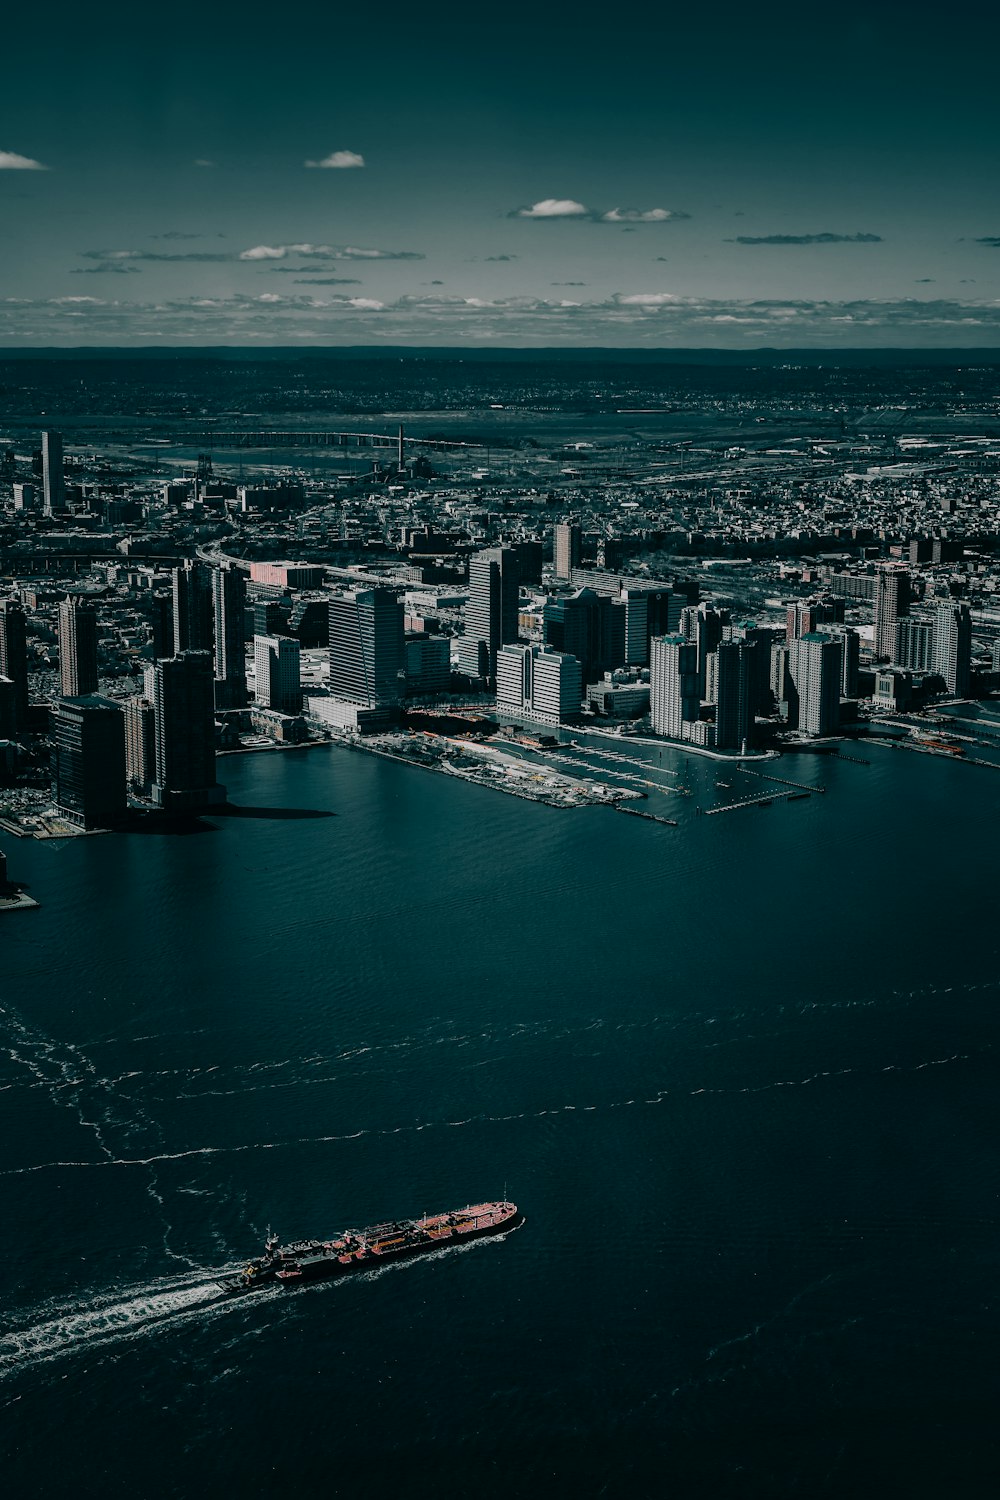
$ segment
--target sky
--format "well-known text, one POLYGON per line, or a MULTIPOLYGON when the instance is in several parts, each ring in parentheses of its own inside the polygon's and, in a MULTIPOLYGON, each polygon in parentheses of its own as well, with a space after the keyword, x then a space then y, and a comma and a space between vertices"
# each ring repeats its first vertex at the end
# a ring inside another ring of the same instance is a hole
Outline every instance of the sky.
POLYGON ((1000 347, 1000 118, 995 103, 1000 6, 879 0, 823 8, 787 3, 634 3, 620 9, 534 3, 343 6, 339 0, 294 0, 290 6, 221 0, 153 8, 112 0, 96 9, 59 0, 6 15, 0 111, 0 346, 406 345, 686 347, 1000 347))

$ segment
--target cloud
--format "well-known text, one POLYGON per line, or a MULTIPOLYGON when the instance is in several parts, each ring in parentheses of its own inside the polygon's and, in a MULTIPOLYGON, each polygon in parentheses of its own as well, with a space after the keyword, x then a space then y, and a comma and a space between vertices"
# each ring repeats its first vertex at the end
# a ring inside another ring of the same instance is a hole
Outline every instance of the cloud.
POLYGON ((395 251, 347 246, 316 245, 309 243, 295 243, 286 245, 259 245, 241 252, 238 259, 245 261, 282 260, 290 256, 333 261, 352 260, 422 260, 426 257, 421 253, 410 251, 395 251))
POLYGON ((985 236, 978 238, 975 242, 979 244, 987 245, 994 248, 1000 248, 1000 236, 985 236))
POLYGON ((680 211, 656 208, 646 210, 614 208, 609 210, 592 209, 574 200, 566 199, 543 199, 529 207, 522 207, 507 214, 508 218, 541 219, 570 219, 580 222, 590 222, 631 227, 640 224, 660 224, 689 218, 690 214, 680 211))
POLYGON ((843 234, 825 232, 816 234, 793 235, 781 234, 762 236, 737 236, 725 242, 747 245, 770 245, 789 246, 823 244, 858 243, 882 243, 882 236, 869 233, 843 234))
POLYGON ((175 231, 169 231, 159 235, 149 235, 151 239, 178 240, 194 240, 207 237, 204 234, 175 231))
POLYGON ((0 150, 0 170, 17 170, 46 171, 50 169, 38 161, 12 152, 0 150))
POLYGON ((365 166, 364 156, 344 149, 332 153, 320 160, 305 160, 304 167, 318 169, 342 169, 361 168, 365 166))
POLYGON ((606 223, 662 223, 671 220, 686 219, 690 217, 688 213, 657 208, 643 211, 635 209, 623 209, 615 208, 600 215, 600 221, 606 223))
MULTIPOLYGON (((360 285, 363 283, 357 278, 335 277, 298 277, 293 284, 298 285, 360 285)), ((300 267, 273 267, 273 271, 282 270, 292 272, 299 271, 300 267)))
POLYGON ((211 160, 202 158, 194 159, 193 165, 199 168, 213 168, 218 164, 211 160))
POLYGON ((505 254, 484 257, 487 263, 494 262, 511 262, 518 259, 517 255, 505 254))
POLYGON ((578 287, 583 287, 587 285, 587 283, 580 281, 560 281, 558 282, 552 282, 551 285, 555 286, 578 287))
POLYGON ((585 218, 590 216, 590 212, 585 205, 570 199, 558 199, 551 198, 541 200, 529 207, 521 207, 508 216, 531 219, 576 218, 585 218))
POLYGON ((680 300, 675 294, 665 293, 637 293, 626 295, 621 295, 615 299, 619 305, 627 306, 660 307, 675 304, 680 300))
POLYGON ((320 302, 310 293, 261 299, 240 293, 143 302, 82 297, 31 300, 0 297, 0 343, 29 347, 52 345, 124 346, 146 343, 257 345, 299 343, 322 347, 371 344, 565 347, 593 345, 639 348, 831 349, 888 346, 996 348, 1000 342, 1000 299, 965 300, 924 297, 839 301, 684 297, 667 292, 622 292, 589 303, 521 296, 501 298, 453 296, 437 289, 384 302, 366 296, 336 296, 320 302))
POLYGON ((135 264, 116 262, 105 262, 81 268, 73 268, 69 274, 141 274, 141 268, 135 264))
POLYGON ((98 261, 103 263, 140 261, 145 262, 172 262, 217 263, 232 261, 236 258, 232 252, 209 252, 197 251, 175 252, 162 252, 143 250, 87 250, 79 253, 82 258, 98 261))

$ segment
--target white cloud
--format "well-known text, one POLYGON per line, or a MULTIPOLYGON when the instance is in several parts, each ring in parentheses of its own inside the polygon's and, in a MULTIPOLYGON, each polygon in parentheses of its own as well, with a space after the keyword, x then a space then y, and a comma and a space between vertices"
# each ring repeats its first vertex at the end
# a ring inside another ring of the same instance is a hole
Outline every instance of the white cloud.
POLYGON ((50 170, 45 165, 36 160, 11 152, 0 150, 0 170, 22 170, 43 171, 50 170))
POLYGON ((669 305, 681 301, 676 295, 667 293, 639 293, 617 297, 616 301, 621 305, 655 307, 669 305))
POLYGON ((340 169, 361 168, 365 166, 365 161, 363 155, 347 150, 339 150, 332 153, 320 160, 307 160, 304 164, 306 168, 325 169, 340 169))
POLYGON ((678 217, 685 217, 666 209, 656 208, 644 211, 633 209, 622 209, 616 208, 601 214, 601 221, 608 223, 659 223, 678 217))
POLYGON ((408 251, 395 251, 347 246, 316 245, 300 242, 291 244, 273 246, 263 245, 255 246, 240 253, 239 259, 245 261, 282 260, 290 256, 312 259, 340 261, 347 260, 424 260, 423 253, 408 251))
POLYGON ((356 297, 348 299, 350 307, 360 310, 380 311, 385 309, 385 304, 380 301, 373 299, 361 297, 356 297))
POLYGON ((98 306, 103 306, 107 305, 103 300, 92 296, 80 295, 76 296, 66 296, 50 299, 53 304, 86 304, 98 306))
POLYGON ((574 200, 548 198, 535 203, 529 208, 522 208, 516 211, 516 217, 535 219, 564 218, 576 218, 588 216, 590 211, 582 204, 574 200))
POLYGON ((284 300, 279 294, 269 293, 263 293, 256 297, 256 301, 263 303, 279 303, 284 300))
POLYGON ((193 165, 200 168, 212 168, 216 166, 216 163, 208 159, 199 158, 194 160, 193 165))

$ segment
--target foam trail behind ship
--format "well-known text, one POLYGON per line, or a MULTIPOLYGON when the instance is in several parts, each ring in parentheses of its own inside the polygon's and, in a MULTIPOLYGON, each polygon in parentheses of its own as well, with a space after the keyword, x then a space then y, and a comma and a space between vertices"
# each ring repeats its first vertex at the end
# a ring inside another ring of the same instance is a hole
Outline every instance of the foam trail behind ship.
POLYGON ((210 1311, 229 1311, 236 1305, 221 1296, 216 1276, 238 1269, 234 1266, 220 1268, 218 1272, 167 1278, 142 1286, 136 1286, 94 1297, 85 1303, 36 1309, 43 1316, 0 1331, 0 1378, 57 1356, 140 1336, 146 1331, 205 1315, 210 1311))

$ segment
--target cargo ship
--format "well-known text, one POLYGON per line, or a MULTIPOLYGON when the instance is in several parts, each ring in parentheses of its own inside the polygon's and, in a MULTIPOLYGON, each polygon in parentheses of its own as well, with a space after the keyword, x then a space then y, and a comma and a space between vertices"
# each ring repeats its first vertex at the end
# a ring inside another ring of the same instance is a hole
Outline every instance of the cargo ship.
POLYGON ((275 1284, 290 1290, 314 1281, 337 1278, 485 1238, 505 1234, 521 1226, 525 1219, 515 1204, 505 1201, 480 1203, 454 1211, 379 1224, 365 1229, 345 1231, 329 1241, 302 1240, 283 1245, 268 1230, 263 1253, 251 1259, 239 1275, 219 1282, 224 1295, 235 1296, 275 1284))

